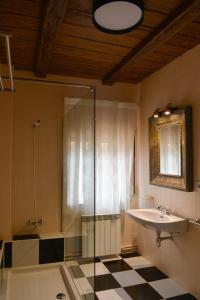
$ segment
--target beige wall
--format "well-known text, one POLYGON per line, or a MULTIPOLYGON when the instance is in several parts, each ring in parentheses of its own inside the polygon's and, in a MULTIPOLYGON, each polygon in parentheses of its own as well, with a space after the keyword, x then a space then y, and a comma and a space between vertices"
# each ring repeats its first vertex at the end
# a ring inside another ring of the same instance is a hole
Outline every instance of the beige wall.
POLYGON ((38 132, 38 136, 36 149, 37 153, 36 160, 37 184, 37 206, 38 216, 44 218, 44 224, 41 228, 41 232, 55 232, 60 230, 61 186, 61 166, 62 144, 62 130, 63 100, 65 93, 64 88, 38 85, 17 83, 14 96, 13 139, 13 180, 12 185, 13 189, 12 196, 12 229, 13 233, 22 233, 27 231, 26 221, 30 219, 34 222, 33 179, 33 129, 32 124, 38 120, 42 121, 38 132))
MULTIPOLYGON (((195 191, 190 193, 149 185, 149 162, 148 139, 148 119, 152 114, 156 108, 164 108, 170 101, 178 106, 191 105, 193 108, 193 124, 194 146, 194 181, 200 179, 200 96, 200 45, 173 62, 144 81, 141 86, 140 108, 139 151, 140 155, 139 160, 140 165, 139 170, 140 186, 139 207, 150 207, 161 204, 171 208, 175 214, 188 218, 200 218, 200 192, 195 191), (146 194, 154 196, 155 201, 145 200, 141 197, 146 194)), ((155 234, 148 230, 139 227, 138 240, 141 253, 163 270, 192 292, 200 299, 199 274, 200 236, 200 228, 195 225, 191 225, 189 229, 188 233, 179 235, 175 238, 175 242, 165 241, 160 249, 155 247, 155 234)))
MULTIPOLYGON (((41 120, 41 125, 38 133, 37 170, 38 186, 37 191, 38 197, 37 206, 38 216, 44 218, 44 224, 39 231, 47 233, 60 231, 61 219, 62 175, 62 129, 63 107, 63 100, 65 96, 89 97, 90 93, 89 90, 83 89, 69 88, 65 86, 51 85, 47 85, 35 83, 15 82, 16 93, 0 93, 0 134, 1 138, 0 157, 1 164, 0 173, 0 238, 9 239, 12 233, 23 233, 34 229, 26 226, 26 221, 30 219, 34 221, 33 188, 33 130, 32 125, 37 119, 41 120)), ((96 85, 97 91, 97 99, 101 99, 123 101, 137 101, 138 87, 133 85, 123 84, 118 84, 111 87, 102 86, 99 81, 92 81, 83 79, 67 78, 59 76, 49 76, 48 80, 61 80, 66 82, 96 85)), ((32 74, 24 72, 15 72, 15 76, 32 77, 32 74)), ((131 244, 131 240, 127 242, 128 237, 126 229, 125 234, 125 243, 131 244)))

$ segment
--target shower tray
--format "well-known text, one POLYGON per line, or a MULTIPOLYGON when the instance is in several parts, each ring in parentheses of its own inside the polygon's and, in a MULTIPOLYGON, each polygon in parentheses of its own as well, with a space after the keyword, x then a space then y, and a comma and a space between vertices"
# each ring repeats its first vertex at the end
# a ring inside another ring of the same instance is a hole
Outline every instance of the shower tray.
POLYGON ((65 268, 64 264, 51 264, 47 265, 41 266, 14 268, 6 271, 4 271, 4 279, 3 283, 1 287, 0 300, 34 300, 38 299, 51 300, 61 299, 70 300, 79 300, 80 298, 74 287, 72 287, 72 282, 69 282, 69 278, 67 269, 65 268))

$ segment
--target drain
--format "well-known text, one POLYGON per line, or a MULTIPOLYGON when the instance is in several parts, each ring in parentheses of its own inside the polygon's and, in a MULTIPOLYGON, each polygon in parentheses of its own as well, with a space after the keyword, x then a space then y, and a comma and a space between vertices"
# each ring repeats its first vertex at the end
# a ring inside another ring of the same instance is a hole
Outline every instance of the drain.
POLYGON ((65 299, 66 297, 67 296, 63 293, 58 293, 60 294, 57 294, 56 298, 59 299, 65 299))

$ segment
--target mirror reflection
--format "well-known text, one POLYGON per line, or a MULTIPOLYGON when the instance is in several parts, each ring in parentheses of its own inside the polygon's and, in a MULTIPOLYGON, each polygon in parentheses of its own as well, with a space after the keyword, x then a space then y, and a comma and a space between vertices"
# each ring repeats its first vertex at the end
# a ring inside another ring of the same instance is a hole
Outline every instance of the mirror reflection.
POLYGON ((175 124, 171 124, 159 127, 160 147, 160 174, 164 175, 181 176, 181 128, 180 124, 176 123, 175 124))

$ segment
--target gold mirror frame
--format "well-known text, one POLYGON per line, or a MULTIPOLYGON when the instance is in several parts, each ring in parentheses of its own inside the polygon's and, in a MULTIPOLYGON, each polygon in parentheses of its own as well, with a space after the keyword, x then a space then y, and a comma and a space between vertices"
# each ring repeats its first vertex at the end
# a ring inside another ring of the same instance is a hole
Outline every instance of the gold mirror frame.
POLYGON ((186 107, 182 109, 178 109, 174 110, 172 114, 168 116, 162 116, 158 118, 153 117, 153 116, 149 118, 149 140, 150 180, 150 184, 181 190, 189 192, 193 191, 193 158, 192 135, 192 107, 186 107), (160 127, 172 124, 176 124, 175 123, 180 125, 181 129, 181 176, 166 175, 160 174, 160 152, 159 129, 160 127))

